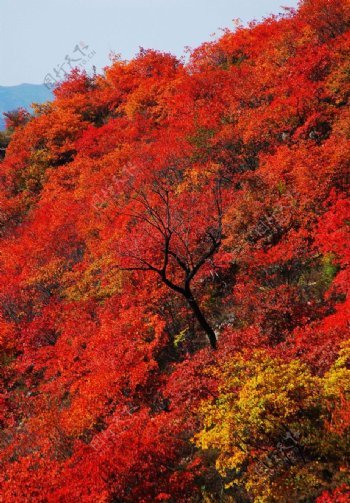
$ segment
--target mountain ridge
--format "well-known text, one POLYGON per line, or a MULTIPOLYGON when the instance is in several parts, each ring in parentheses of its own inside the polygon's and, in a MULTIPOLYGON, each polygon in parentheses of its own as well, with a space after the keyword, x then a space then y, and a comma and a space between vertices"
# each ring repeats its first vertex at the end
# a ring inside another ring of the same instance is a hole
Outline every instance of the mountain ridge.
POLYGON ((22 107, 30 111, 32 102, 42 103, 53 98, 52 92, 43 84, 38 84, 23 83, 12 86, 4 86, 0 85, 0 130, 5 129, 5 120, 3 114, 19 107, 22 107))

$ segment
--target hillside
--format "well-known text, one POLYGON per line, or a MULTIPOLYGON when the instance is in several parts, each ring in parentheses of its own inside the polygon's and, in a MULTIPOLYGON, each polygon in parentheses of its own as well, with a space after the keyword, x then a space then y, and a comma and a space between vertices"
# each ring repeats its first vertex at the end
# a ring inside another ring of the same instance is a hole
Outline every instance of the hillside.
POLYGON ((52 99, 53 97, 52 93, 45 85, 23 84, 14 86, 0 86, 0 130, 3 130, 5 126, 3 115, 4 112, 8 112, 16 109, 22 107, 30 111, 31 103, 43 103, 52 99))
POLYGON ((230 31, 192 51, 187 65, 170 54, 144 49, 131 61, 115 60, 103 75, 91 77, 76 71, 57 89, 52 103, 36 106, 32 118, 17 116, 8 125, 12 137, 0 166, 0 390, 0 437, 1 493, 4 502, 179 503, 350 503, 350 335, 349 331, 350 115, 350 0, 304 0, 298 10, 230 31))

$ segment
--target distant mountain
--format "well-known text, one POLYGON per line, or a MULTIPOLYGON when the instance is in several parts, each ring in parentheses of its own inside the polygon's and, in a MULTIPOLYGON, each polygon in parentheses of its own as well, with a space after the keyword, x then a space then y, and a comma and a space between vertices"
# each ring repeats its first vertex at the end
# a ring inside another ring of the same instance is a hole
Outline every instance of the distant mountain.
POLYGON ((24 107, 30 111, 30 107, 33 102, 38 103, 42 103, 52 99, 54 94, 44 85, 26 84, 27 83, 14 86, 0 86, 0 130, 4 129, 4 122, 3 113, 13 110, 19 107, 24 107))

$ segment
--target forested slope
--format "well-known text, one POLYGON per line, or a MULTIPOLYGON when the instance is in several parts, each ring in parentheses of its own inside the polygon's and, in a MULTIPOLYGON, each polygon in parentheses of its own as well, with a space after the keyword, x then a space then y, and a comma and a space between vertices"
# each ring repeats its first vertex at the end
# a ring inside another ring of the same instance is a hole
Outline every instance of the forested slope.
POLYGON ((171 55, 143 49, 131 62, 115 60, 103 75, 92 77, 75 72, 55 92, 54 102, 37 106, 33 118, 9 116, 7 125, 12 137, 0 167, 0 240, 1 456, 1 493, 3 502, 305 502, 350 502, 350 378, 349 293, 350 0, 304 0, 299 10, 231 31, 193 51, 186 65, 171 55))

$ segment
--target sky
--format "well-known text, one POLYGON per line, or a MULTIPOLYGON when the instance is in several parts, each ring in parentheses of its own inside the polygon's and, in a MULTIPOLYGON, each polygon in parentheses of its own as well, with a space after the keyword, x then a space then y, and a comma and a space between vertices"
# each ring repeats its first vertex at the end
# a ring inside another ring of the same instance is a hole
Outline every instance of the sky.
POLYGON ((0 0, 0 85, 7 86, 23 83, 43 83, 45 78, 60 80, 69 69, 69 65, 82 65, 89 73, 94 64, 98 72, 109 63, 109 53, 121 54, 122 59, 131 59, 138 51, 139 47, 156 49, 170 52, 181 57, 186 46, 194 48, 204 42, 212 39, 214 33, 220 35, 220 28, 233 27, 233 20, 239 18, 245 23, 254 19, 259 20, 272 13, 276 14, 282 11, 282 5, 288 7, 297 7, 297 0, 0 0))

